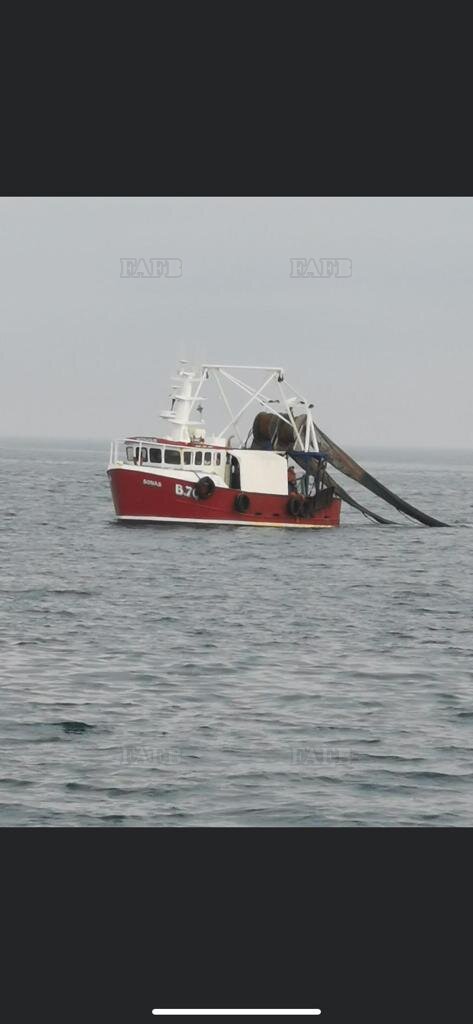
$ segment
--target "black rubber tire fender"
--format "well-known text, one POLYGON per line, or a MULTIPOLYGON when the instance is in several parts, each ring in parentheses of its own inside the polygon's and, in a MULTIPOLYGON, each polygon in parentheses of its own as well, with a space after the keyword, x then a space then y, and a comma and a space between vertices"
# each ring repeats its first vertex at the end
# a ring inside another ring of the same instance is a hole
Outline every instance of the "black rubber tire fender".
POLYGON ((195 487, 195 492, 198 498, 202 500, 208 498, 212 495, 215 490, 215 483, 210 477, 206 476, 201 478, 198 482, 195 487))
POLYGON ((247 512, 250 506, 250 500, 248 495, 242 492, 241 492, 235 497, 234 506, 238 512, 243 513, 247 512))
POLYGON ((302 515, 303 507, 303 499, 299 495, 293 494, 289 497, 287 506, 287 510, 290 516, 299 517, 302 515))

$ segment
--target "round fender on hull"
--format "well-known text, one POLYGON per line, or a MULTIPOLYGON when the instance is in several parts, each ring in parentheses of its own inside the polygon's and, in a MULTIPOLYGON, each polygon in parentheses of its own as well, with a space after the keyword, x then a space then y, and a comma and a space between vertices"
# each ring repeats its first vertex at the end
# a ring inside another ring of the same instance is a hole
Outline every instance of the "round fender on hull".
POLYGON ((195 487, 195 492, 198 498, 202 500, 210 497, 214 493, 215 489, 215 483, 210 477, 206 476, 199 480, 195 487))
POLYGON ((250 500, 248 495, 244 493, 239 493, 236 497, 234 502, 234 506, 237 511, 241 513, 247 512, 250 506, 250 500))
POLYGON ((298 495, 292 494, 288 501, 287 510, 290 516, 298 517, 303 514, 304 502, 302 498, 298 495))

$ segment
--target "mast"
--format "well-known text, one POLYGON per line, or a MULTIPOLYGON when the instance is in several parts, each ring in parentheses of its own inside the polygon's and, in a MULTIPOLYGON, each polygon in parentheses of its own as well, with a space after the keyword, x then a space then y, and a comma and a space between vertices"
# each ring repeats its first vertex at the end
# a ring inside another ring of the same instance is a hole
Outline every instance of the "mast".
POLYGON ((201 438, 205 437, 204 421, 192 419, 193 414, 196 403, 205 401, 200 395, 201 388, 207 375, 203 369, 196 371, 192 368, 187 369, 183 368, 177 371, 177 376, 171 379, 176 382, 172 387, 171 406, 169 410, 161 412, 161 418, 169 423, 167 437, 171 440, 189 443, 197 432, 201 438))

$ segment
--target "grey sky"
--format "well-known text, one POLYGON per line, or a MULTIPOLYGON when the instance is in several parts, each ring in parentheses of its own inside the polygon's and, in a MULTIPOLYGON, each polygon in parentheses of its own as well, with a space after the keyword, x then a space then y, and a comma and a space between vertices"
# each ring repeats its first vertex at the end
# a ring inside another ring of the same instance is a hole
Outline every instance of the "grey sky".
POLYGON ((473 421, 470 395, 473 376, 473 203, 472 199, 330 198, 6 199, 0 201, 0 435, 110 437, 133 433, 154 433, 159 429, 158 410, 168 405, 169 380, 177 359, 285 365, 290 380, 316 404, 316 418, 329 434, 349 449, 351 444, 473 447, 473 421), (121 257, 178 257, 183 261, 182 278, 121 279, 121 257), (344 257, 353 260, 351 278, 290 278, 290 258, 344 257))

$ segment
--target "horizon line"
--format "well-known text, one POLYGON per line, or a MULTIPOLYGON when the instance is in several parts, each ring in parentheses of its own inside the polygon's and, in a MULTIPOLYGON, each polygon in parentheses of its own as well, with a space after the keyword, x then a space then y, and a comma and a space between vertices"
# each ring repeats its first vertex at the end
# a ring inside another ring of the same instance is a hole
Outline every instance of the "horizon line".
MULTIPOLYGON (((382 450, 431 451, 453 451, 464 452, 473 451, 473 445, 460 445, 456 444, 444 445, 425 445, 421 444, 415 445, 384 443, 386 444, 372 444, 365 442, 349 441, 354 448, 360 448, 376 450, 382 450)), ((22 434, 0 434, 0 441, 43 441, 88 442, 103 443, 109 445, 114 438, 109 436, 53 435, 46 434, 42 435, 22 434)), ((135 434, 137 438, 145 435, 135 434)), ((165 441, 166 437, 161 439, 165 441)))

